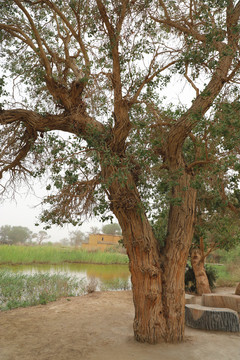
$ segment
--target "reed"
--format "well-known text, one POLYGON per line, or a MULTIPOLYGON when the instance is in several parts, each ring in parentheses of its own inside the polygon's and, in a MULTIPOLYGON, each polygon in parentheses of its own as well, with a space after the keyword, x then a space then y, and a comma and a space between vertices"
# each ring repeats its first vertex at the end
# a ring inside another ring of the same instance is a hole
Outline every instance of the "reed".
POLYGON ((0 264, 27 264, 36 263, 57 264, 65 262, 87 263, 102 264, 128 264, 128 257, 123 254, 118 253, 98 252, 100 251, 92 252, 88 252, 88 251, 76 248, 68 248, 53 246, 18 246, 0 245, 0 264))
POLYGON ((50 301, 54 301, 63 296, 67 297, 80 295, 85 292, 85 286, 84 282, 74 277, 64 274, 58 274, 38 273, 30 275, 19 273, 17 274, 7 270, 0 270, 0 310, 9 310, 14 308, 31 306, 40 304, 44 305, 50 301))

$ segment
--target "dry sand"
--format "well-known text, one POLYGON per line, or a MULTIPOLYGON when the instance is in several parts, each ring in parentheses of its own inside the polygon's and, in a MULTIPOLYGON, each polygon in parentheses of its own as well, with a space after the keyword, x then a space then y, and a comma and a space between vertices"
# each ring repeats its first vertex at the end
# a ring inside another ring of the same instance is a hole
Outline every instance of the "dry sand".
POLYGON ((0 312, 0 360, 76 360, 80 359, 93 360, 202 360, 240 360, 240 333, 208 332, 186 328, 186 339, 184 343, 174 345, 170 344, 149 345, 137 343, 133 338, 132 326, 134 313, 131 291, 120 292, 98 292, 88 295, 69 299, 65 298, 55 302, 30 308, 21 308, 5 312, 0 312))

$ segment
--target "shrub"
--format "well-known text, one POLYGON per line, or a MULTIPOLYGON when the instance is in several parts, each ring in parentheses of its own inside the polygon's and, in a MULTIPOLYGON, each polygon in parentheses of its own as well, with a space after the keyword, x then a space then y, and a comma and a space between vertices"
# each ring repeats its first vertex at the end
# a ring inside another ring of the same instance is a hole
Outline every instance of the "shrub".
POLYGON ((98 282, 96 278, 95 277, 91 277, 89 280, 89 281, 86 287, 86 291, 88 294, 92 293, 96 291, 98 286, 98 282))

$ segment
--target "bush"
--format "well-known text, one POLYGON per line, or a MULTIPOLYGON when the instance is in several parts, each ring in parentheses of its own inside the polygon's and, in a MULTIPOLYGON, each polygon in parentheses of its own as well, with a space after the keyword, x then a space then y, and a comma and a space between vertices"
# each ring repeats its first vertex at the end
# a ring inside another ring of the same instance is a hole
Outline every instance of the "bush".
MULTIPOLYGON (((185 291, 194 292, 196 292, 196 280, 194 272, 191 266, 187 265, 185 273, 185 291)), ((211 289, 211 290, 215 287, 215 283, 218 277, 217 272, 214 268, 208 265, 205 265, 205 269, 207 277, 208 277, 209 285, 211 289)))
POLYGON ((96 278, 95 277, 91 277, 89 280, 89 281, 86 287, 86 292, 89 294, 94 293, 97 289, 98 286, 98 282, 96 278))

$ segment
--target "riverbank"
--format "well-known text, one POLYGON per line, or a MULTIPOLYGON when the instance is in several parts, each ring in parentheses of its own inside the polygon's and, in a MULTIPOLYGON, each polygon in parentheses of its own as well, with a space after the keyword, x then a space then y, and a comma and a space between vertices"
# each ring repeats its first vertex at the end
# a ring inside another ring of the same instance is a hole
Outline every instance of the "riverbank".
MULTIPOLYGON (((185 342, 178 344, 167 344, 151 345, 138 343, 134 340, 132 327, 134 314, 134 310, 131 291, 120 291, 116 292, 98 292, 77 298, 63 298, 53 303, 27 308, 22 308, 0 313, 0 360, 30 360, 34 359, 43 360, 133 360, 157 360, 161 359, 168 360, 197 360, 203 358, 207 360, 234 360, 240 358, 240 334, 236 333, 210 332, 186 328, 186 337, 185 342)), ((234 289, 229 289, 230 293, 234 289)))
POLYGON ((66 262, 73 263, 80 263, 103 264, 128 264, 128 259, 127 255, 118 253, 102 252, 99 251, 91 252, 77 248, 54 246, 28 246, 0 245, 0 264, 5 265, 35 264, 57 264, 66 262))

